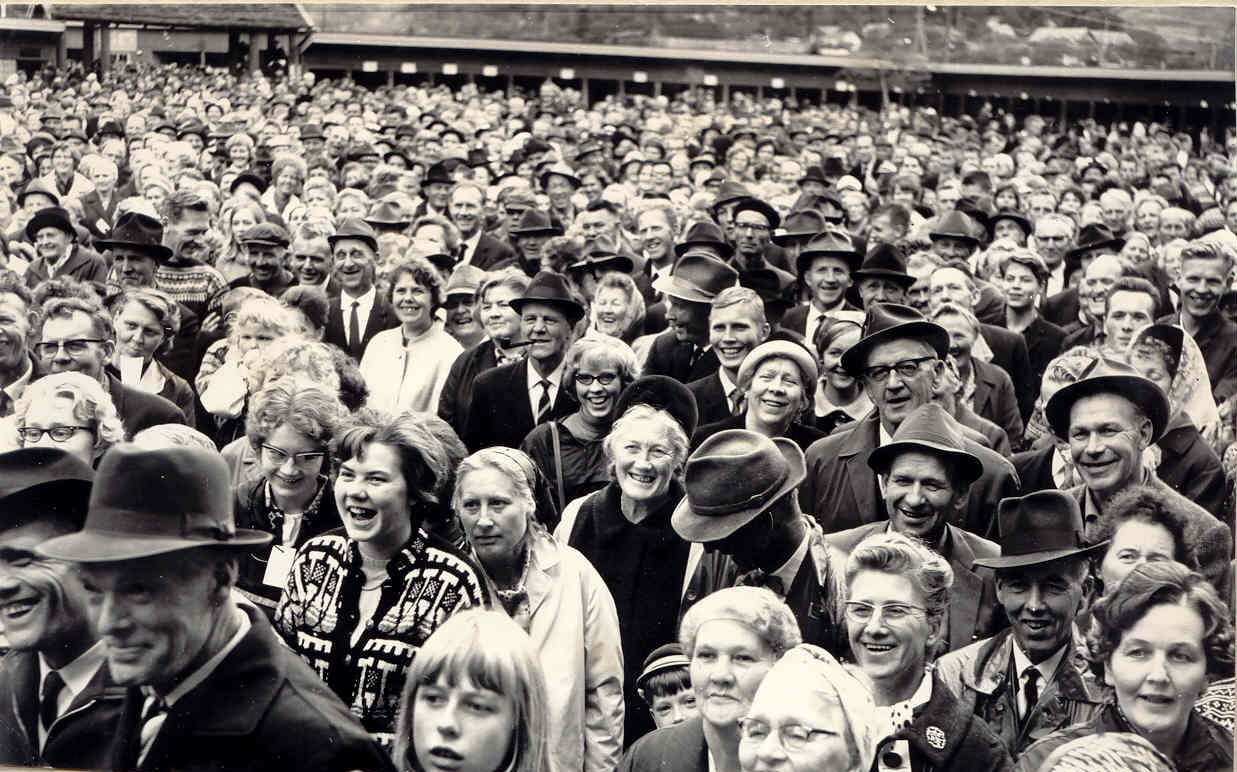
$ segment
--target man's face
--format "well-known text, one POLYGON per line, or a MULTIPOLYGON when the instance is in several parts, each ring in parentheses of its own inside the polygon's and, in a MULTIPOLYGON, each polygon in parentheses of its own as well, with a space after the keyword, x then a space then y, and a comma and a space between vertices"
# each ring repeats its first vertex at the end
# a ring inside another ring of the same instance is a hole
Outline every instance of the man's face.
POLYGON ((1036 222, 1042 217, 1054 211, 1054 198, 1049 195, 1033 195, 1029 197, 1027 211, 1032 222, 1036 222))
POLYGON ((28 356, 28 342, 30 331, 28 309, 20 297, 11 292, 0 293, 0 372, 17 375, 27 366, 28 356))
POLYGON ((482 203, 482 197, 480 191, 471 187, 461 187, 453 193, 450 200, 449 211, 452 218, 464 238, 469 238, 476 233, 480 226, 483 212, 482 203))
POLYGON ((154 285, 157 262, 152 256, 122 247, 112 250, 113 266, 121 286, 128 288, 150 287, 154 285))
POLYGON ((1002 282, 1005 293, 1006 303, 1010 308, 1017 310, 1023 310, 1032 306, 1037 298, 1040 287, 1039 283, 1031 269, 1026 266, 1015 263, 1009 263, 1006 268, 1002 277, 1002 282))
POLYGON ((1115 394, 1099 394, 1079 399, 1070 409, 1068 439, 1071 455, 1084 482, 1100 501, 1132 484, 1138 484, 1142 474, 1142 452, 1150 443, 1152 428, 1150 421, 1125 397, 1115 394))
POLYGON ((668 325, 673 329, 677 340, 690 342, 696 345, 703 346, 709 342, 709 324, 710 306, 706 303, 698 303, 685 301, 668 295, 666 299, 667 307, 666 316, 668 325))
POLYGON ((1190 227, 1186 220, 1173 212, 1166 215, 1162 212, 1159 218, 1159 240, 1161 244, 1165 244, 1177 238, 1188 239, 1190 235, 1190 227))
POLYGON ((1115 255, 1107 254, 1096 258, 1086 267, 1079 295, 1086 302, 1086 310, 1092 319, 1099 320, 1103 318, 1105 301, 1108 292, 1124 272, 1123 264, 1115 255))
POLYGON ((1101 201, 1101 210, 1104 223, 1117 234, 1126 231, 1130 209, 1124 200, 1119 198, 1110 197, 1101 201))
POLYGON ((87 645, 93 635, 87 615, 84 591, 71 564, 40 557, 35 551, 36 547, 49 538, 60 535, 63 531, 44 521, 36 521, 0 532, 0 604, 3 608, 3 625, 6 641, 14 649, 52 653, 61 648, 80 651, 78 645, 87 645))
POLYGON ((376 254, 369 244, 357 239, 341 239, 336 241, 333 248, 334 270, 341 287, 354 297, 366 293, 373 286, 375 274, 376 254))
POLYGON ((907 451, 898 455, 891 463, 885 481, 884 498, 893 531, 926 541, 935 536, 964 500, 965 491, 955 491, 945 464, 940 457, 925 452, 907 451))
POLYGON ((272 281, 278 277, 281 272, 284 258, 285 248, 276 245, 261 243, 249 243, 244 246, 249 262, 250 274, 255 283, 260 285, 272 281))
POLYGON ((552 368, 561 360, 571 342, 572 326, 562 312, 553 306, 537 303, 528 303, 520 310, 522 338, 530 343, 527 354, 533 360, 546 363, 552 368))
POLYGON ((169 687, 185 676, 187 668, 201 655, 219 621, 222 597, 229 589, 221 585, 211 564, 203 559, 187 560, 184 552, 112 563, 85 563, 79 569, 86 592, 89 608, 105 648, 111 675, 120 685, 152 685, 166 694, 169 687))
POLYGON ((967 276, 959 269, 946 267, 937 269, 931 276, 929 283, 929 302, 933 313, 946 303, 953 303, 965 308, 971 308, 976 300, 976 294, 971 285, 967 276))
POLYGON ((734 220, 735 245, 738 252, 748 258, 763 257, 771 236, 771 229, 768 219, 761 212, 750 210, 742 210, 735 215, 734 220))
POLYGON ((432 182, 425 186, 425 195, 430 205, 436 210, 441 211, 447 208, 452 187, 450 183, 442 182, 432 182))
POLYGON ((804 281, 812 297, 813 303, 820 309, 832 308, 840 302, 852 281, 848 264, 840 258, 826 256, 813 258, 804 275, 804 281))
POLYGON ((46 260, 51 261, 59 260, 66 252, 73 239, 67 232, 57 227, 48 226, 38 230, 35 235, 35 246, 39 256, 46 260))
POLYGON ((48 318, 44 323, 39 347, 41 360, 46 371, 50 373, 67 372, 79 372, 98 380, 102 378, 104 365, 110 360, 114 344, 111 340, 99 341, 90 317, 83 312, 74 312, 69 318, 48 318), (54 352, 49 349, 56 344, 54 352))
POLYGON ((1041 221, 1036 224, 1035 231, 1036 248, 1048 267, 1052 269, 1061 264, 1070 245, 1071 235, 1069 227, 1063 223, 1051 221, 1041 221))
POLYGON ((1013 221, 1008 219, 1002 219, 997 222, 993 229, 993 240, 1004 238, 1012 240, 1019 246, 1025 246, 1026 242, 1026 235, 1019 225, 1013 221))
POLYGON ((333 269, 333 257, 328 246, 321 243, 315 244, 309 241, 299 240, 292 244, 290 266, 299 284, 316 286, 327 280, 333 269))
POLYGON ((960 188, 955 186, 948 186, 937 190, 936 200, 936 215, 941 216, 953 210, 961 196, 960 188))
POLYGON ((868 309, 874 303, 897 303, 901 304, 905 302, 906 293, 902 285, 889 278, 877 277, 867 277, 859 280, 858 287, 858 292, 861 298, 863 307, 868 309))
POLYGON ((969 367, 972 348, 977 337, 977 333, 968 320, 954 313, 947 313, 933 320, 948 332, 950 340, 950 354, 954 360, 964 372, 969 367))
POLYGON ((946 236, 935 239, 932 244, 933 252, 948 261, 963 260, 969 258, 975 247, 972 243, 966 240, 946 236))
POLYGON ((1124 355, 1138 330, 1154 322, 1155 299, 1143 292, 1131 291, 1118 291, 1113 294, 1108 302, 1108 310, 1104 318, 1104 327, 1106 338, 1105 347, 1116 353, 1124 355))
POLYGON ((563 209, 570 205, 570 199, 574 191, 574 189, 569 181, 560 175, 556 174, 551 174, 547 180, 546 185, 546 193, 550 200, 551 205, 556 209, 563 209))
POLYGON ((651 210, 639 216, 638 221, 638 234, 641 240, 642 249, 647 257, 654 260, 664 257, 672 256, 673 242, 674 236, 664 213, 660 210, 651 210))
POLYGON ((1197 319, 1207 316, 1217 308, 1219 300, 1227 288, 1229 278, 1225 273, 1225 262, 1220 259, 1187 257, 1182 263, 1177 283, 1182 299, 1182 308, 1188 315, 1197 319))
POLYGON ((754 318, 753 309, 746 303, 736 303, 725 307, 712 309, 709 316, 709 343, 717 354, 722 367, 732 374, 736 373, 744 358, 767 337, 769 326, 765 320, 754 318))
POLYGON ((1067 560, 998 571, 996 577, 996 593, 1010 621, 1015 640, 1033 663, 1039 663, 1049 658, 1071 639, 1073 622, 1082 607, 1089 580, 1079 578, 1080 562, 1067 560))
POLYGON ((210 213, 205 211, 184 210, 176 221, 167 223, 164 235, 164 244, 170 248, 175 255, 183 259, 203 261, 209 247, 205 237, 210 227, 210 213))
POLYGON ((617 226, 617 220, 612 213, 604 209, 599 209, 595 211, 586 211, 580 214, 578 218, 583 237, 587 241, 595 240, 600 237, 605 237, 613 239, 617 226))
POLYGON ((930 401, 939 372, 940 364, 935 351, 925 342, 909 339, 896 339, 876 345, 868 355, 863 380, 867 392, 883 421, 890 427, 896 428, 911 412, 930 401), (891 367, 900 363, 916 363, 913 374, 905 378, 895 369, 891 370, 883 380, 866 374, 876 367, 891 367))

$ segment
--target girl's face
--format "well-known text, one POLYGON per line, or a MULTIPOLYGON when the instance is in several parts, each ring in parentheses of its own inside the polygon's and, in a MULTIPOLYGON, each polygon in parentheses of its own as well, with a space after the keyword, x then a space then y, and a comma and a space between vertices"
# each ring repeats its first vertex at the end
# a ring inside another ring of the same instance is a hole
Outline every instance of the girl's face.
POLYGON ((586 357, 581 360, 575 377, 574 388, 582 415, 595 424, 608 424, 612 419, 618 397, 624 385, 617 366, 612 363, 600 361, 595 357, 586 357))
POLYGON ((1012 209, 1016 210, 1018 207, 1018 197, 1016 191, 1010 188, 1005 188, 996 195, 994 202, 998 209, 1012 209))
POLYGON ((335 483, 336 502, 348 537, 360 543, 368 543, 377 548, 394 551, 407 541, 412 532, 409 490, 403 474, 398 450, 390 445, 374 442, 365 447, 362 454, 342 462, 335 483))
POLYGON ((441 676, 435 683, 422 685, 416 691, 412 708, 412 742, 418 766, 426 772, 496 772, 504 767, 511 751, 516 725, 516 712, 513 700, 497 692, 478 686, 466 677, 458 679, 454 687, 441 676))
POLYGON ((232 233, 234 239, 238 237, 250 228, 256 225, 257 221, 252 212, 248 207, 242 207, 237 209, 233 212, 231 220, 232 233))
POLYGON ((860 340, 861 332, 858 326, 854 328, 838 335, 829 345, 823 353, 822 370, 829 385, 838 390, 843 390, 851 387, 855 382, 854 377, 845 372, 841 366, 841 358, 845 351, 860 340))
POLYGON ((1151 256, 1150 251, 1143 239, 1137 238, 1130 238, 1121 250, 1121 256, 1134 265, 1141 265, 1150 261, 1151 256))
POLYGON ((248 165, 250 161, 250 153, 247 147, 243 145, 238 144, 232 146, 228 151, 229 159, 234 167, 243 167, 248 165))
POLYGON ((236 334, 238 350, 240 354, 245 355, 272 342, 277 336, 276 332, 266 327, 256 324, 245 324, 238 327, 236 334))
POLYGON ((68 176, 73 173, 75 166, 75 162, 72 153, 68 149, 62 148, 56 150, 52 155, 52 167, 58 175, 68 176))

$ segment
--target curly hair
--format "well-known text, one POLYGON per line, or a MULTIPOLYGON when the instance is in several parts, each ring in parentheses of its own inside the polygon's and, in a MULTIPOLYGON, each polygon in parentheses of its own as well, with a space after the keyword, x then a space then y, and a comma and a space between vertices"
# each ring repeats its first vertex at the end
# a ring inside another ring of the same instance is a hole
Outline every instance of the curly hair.
POLYGON ((387 300, 393 302, 393 291, 400 278, 406 275, 430 293, 430 299, 431 311, 436 311, 442 306, 443 298, 443 286, 440 274, 428 260, 418 257, 406 257, 403 261, 395 265, 391 270, 387 278, 387 300))
POLYGON ((1151 486, 1134 486, 1119 492, 1106 506, 1097 523, 1090 540, 1093 544, 1109 541, 1123 524, 1134 520, 1162 527, 1171 535, 1174 546, 1173 560, 1193 569, 1197 569, 1197 558, 1193 547, 1187 540, 1185 534, 1190 517, 1176 499, 1151 486))
MULTIPOLYGON (((905 577, 923 595, 927 616, 939 631, 941 621, 948 615, 949 595, 954 579, 953 570, 946 560, 917 541, 898 532, 880 532, 863 539, 851 552, 846 562, 845 579, 848 592, 856 576, 862 571, 873 571, 905 577)), ((928 651, 930 658, 936 653, 928 651)))
POLYGON ((18 428, 24 427, 26 415, 33 406, 47 400, 62 398, 72 400, 72 415, 80 424, 92 426, 95 437, 94 457, 99 459, 109 447, 126 440, 125 430, 111 396, 97 380, 82 373, 66 371, 47 375, 30 383, 14 406, 14 417, 18 428))
POLYGON ((1156 561, 1139 565, 1108 595, 1096 602, 1093 611, 1093 625, 1087 636, 1086 655, 1093 672, 1100 676, 1119 645, 1123 636, 1153 608, 1160 605, 1185 605, 1195 610, 1204 622, 1203 645, 1208 674, 1232 676, 1234 632, 1228 609, 1207 580, 1186 566, 1176 562, 1156 561))
POLYGON ((742 624, 758 636, 769 649, 775 662, 784 653, 802 642, 797 620, 784 602, 768 588, 739 586, 722 589, 708 595, 692 606, 683 617, 680 628, 679 642, 689 659, 694 657, 696 637, 701 626, 710 621, 727 619, 742 624))
MULTIPOLYGON (((415 515, 424 516, 423 509, 434 509, 440 504, 451 469, 450 457, 422 414, 406 412, 397 415, 364 407, 354 413, 332 443, 333 455, 340 464, 362 456, 371 444, 384 444, 395 450, 400 460, 399 464, 415 515)), ((414 530, 420 523, 414 522, 414 530)))
POLYGON ((336 395, 319 385, 294 378, 284 378, 262 388, 252 399, 246 421, 246 437, 256 452, 281 425, 286 424, 323 447, 329 445, 348 414, 336 395))

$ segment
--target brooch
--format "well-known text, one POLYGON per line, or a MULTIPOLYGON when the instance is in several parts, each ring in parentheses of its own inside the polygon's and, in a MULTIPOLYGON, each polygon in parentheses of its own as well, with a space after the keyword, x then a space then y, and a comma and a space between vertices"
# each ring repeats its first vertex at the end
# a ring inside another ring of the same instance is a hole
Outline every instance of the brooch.
POLYGON ((943 750, 946 744, 946 737, 944 733, 939 727, 933 725, 927 727, 925 732, 926 740, 931 747, 937 750, 943 750))

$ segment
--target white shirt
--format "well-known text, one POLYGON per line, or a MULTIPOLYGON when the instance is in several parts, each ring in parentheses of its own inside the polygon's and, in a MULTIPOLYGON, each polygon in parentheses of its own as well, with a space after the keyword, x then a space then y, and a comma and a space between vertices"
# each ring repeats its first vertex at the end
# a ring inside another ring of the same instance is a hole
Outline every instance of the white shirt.
MULTIPOLYGON (((76 697, 83 692, 103 664, 106 657, 104 644, 100 641, 84 652, 77 658, 57 671, 64 684, 57 697, 57 717, 63 715, 76 697)), ((42 695, 42 687, 48 675, 55 669, 50 666, 41 654, 39 654, 39 694, 42 695)), ((47 727, 42 726, 40 720, 38 740, 41 748, 47 737, 47 727)))
POLYGON ((471 260, 478 246, 480 239, 483 234, 483 229, 479 227, 477 231, 472 237, 461 240, 461 245, 463 249, 463 256, 461 260, 461 264, 471 264, 471 260))
POLYGON ((1066 288, 1065 281, 1065 264, 1063 260, 1050 273, 1047 280, 1047 284, 1045 292, 1045 297, 1050 297, 1062 291, 1066 288))
MULTIPOLYGON (((1028 656, 1023 652, 1016 640, 1011 637, 1011 642, 1013 650, 1013 660, 1017 682, 1017 689, 1016 698, 1019 718, 1025 718, 1029 709, 1026 703, 1025 689, 1027 680, 1024 674, 1028 667, 1032 666, 1028 656)), ((1038 694, 1042 697, 1048 684, 1052 682, 1055 673, 1062 659, 1072 643, 1068 640, 1059 650, 1050 657, 1034 666, 1041 676, 1037 684, 1038 694)))
MULTIPOLYGON (((717 372, 722 389, 732 414, 736 412, 736 399, 732 399, 732 392, 739 387, 729 377, 724 368, 719 368, 717 372)), ((737 397, 742 398, 741 392, 737 397)))
POLYGON ((566 358, 564 358, 552 372, 543 377, 535 370, 532 359, 526 360, 527 385, 528 397, 532 415, 535 421, 538 414, 538 405, 541 400, 542 393, 541 380, 547 380, 550 384, 548 388, 550 409, 552 411, 555 406, 561 381, 564 374, 566 358))
POLYGON ((354 297, 348 294, 346 290, 341 290, 339 300, 342 313, 342 320, 345 338, 349 346, 359 345, 359 341, 348 340, 352 307, 354 301, 360 302, 357 308, 358 316, 358 330, 363 339, 369 317, 375 304, 376 296, 376 287, 372 286, 366 293, 358 297, 354 297))
POLYGON ((805 338, 810 345, 814 340, 816 332, 825 318, 832 318, 836 314, 844 309, 846 302, 844 295, 832 308, 822 310, 817 307, 814 302, 810 303, 808 307, 808 316, 805 322, 805 338))

